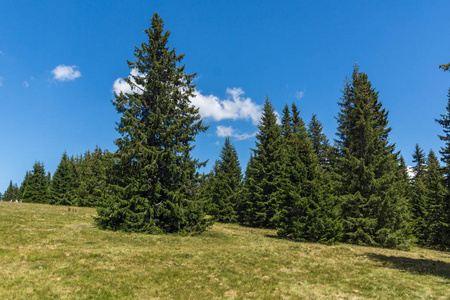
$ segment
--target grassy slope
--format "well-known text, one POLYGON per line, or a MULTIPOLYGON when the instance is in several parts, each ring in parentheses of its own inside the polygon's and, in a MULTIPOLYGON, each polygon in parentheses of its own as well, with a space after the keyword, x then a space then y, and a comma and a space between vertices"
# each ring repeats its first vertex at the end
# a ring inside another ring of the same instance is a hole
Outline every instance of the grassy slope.
POLYGON ((67 207, 0 202, 0 299, 24 298, 33 299, 67 298, 72 299, 112 299, 116 298, 141 299, 163 298, 192 299, 217 298, 282 299, 363 299, 367 298, 394 299, 450 299, 450 253, 415 248, 409 252, 345 245, 331 246, 293 242, 274 238, 274 231, 247 228, 234 225, 217 224, 210 230, 197 237, 159 236, 101 231, 94 227, 92 220, 95 210, 87 208, 79 208, 69 211, 67 207))

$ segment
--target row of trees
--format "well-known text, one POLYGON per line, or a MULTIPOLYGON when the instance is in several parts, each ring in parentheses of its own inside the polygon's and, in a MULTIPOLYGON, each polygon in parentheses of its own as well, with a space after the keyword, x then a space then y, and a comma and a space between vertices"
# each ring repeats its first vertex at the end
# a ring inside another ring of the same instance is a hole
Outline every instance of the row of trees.
POLYGON ((88 151, 83 155, 76 157, 69 157, 65 152, 52 178, 51 173, 46 173, 44 164, 40 162, 35 162, 31 171, 27 171, 24 180, 19 187, 11 182, 4 194, 3 201, 20 201, 34 203, 40 203, 60 205, 86 206, 91 207, 101 206, 108 190, 108 171, 112 162, 111 155, 108 151, 103 151, 97 146, 92 153, 88 151))
POLYGON ((283 109, 281 124, 277 124, 274 108, 266 97, 255 145, 243 177, 235 148, 227 137, 221 153, 210 174, 204 177, 197 170, 205 164, 191 157, 196 135, 208 129, 202 123, 198 110, 188 101, 194 94, 193 75, 186 74, 180 63, 183 57, 167 46, 170 32, 164 31, 162 19, 156 13, 151 20, 151 27, 145 31, 149 41, 135 48, 136 61, 128 61, 129 68, 134 70, 126 80, 133 92, 116 94, 113 104, 121 117, 117 127, 120 137, 115 142, 118 148, 115 153, 103 152, 99 149, 80 158, 69 158, 65 153, 52 179, 45 172, 39 163, 27 175, 20 189, 24 201, 66 205, 98 206, 98 216, 94 219, 100 228, 157 234, 174 232, 190 234, 203 232, 213 221, 236 222, 249 226, 277 229, 279 237, 327 243, 342 242, 385 247, 406 247, 415 240, 422 245, 444 249, 450 249, 450 91, 447 113, 437 120, 445 129, 441 139, 446 143, 441 152, 444 165, 442 169, 432 151, 426 160, 422 150, 417 146, 414 158, 415 177, 410 181, 403 159, 389 140, 388 115, 366 75, 355 66, 352 76, 346 82, 339 105, 337 139, 334 145, 330 145, 316 116, 306 125, 300 116, 299 109, 293 104, 283 109))

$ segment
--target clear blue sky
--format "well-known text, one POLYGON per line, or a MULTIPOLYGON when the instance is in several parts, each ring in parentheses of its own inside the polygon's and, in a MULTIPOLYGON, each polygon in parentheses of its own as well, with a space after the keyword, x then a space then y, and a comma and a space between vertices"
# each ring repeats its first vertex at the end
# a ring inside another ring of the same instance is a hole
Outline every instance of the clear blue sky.
POLYGON ((49 172, 54 172, 65 149, 71 155, 78 155, 97 146, 115 151, 114 141, 118 136, 114 126, 119 117, 111 103, 113 89, 122 87, 120 79, 129 75, 126 59, 133 60, 134 46, 144 41, 146 37, 142 30, 149 27, 149 18, 158 10, 171 33, 170 44, 180 53, 186 53, 184 62, 189 73, 197 72, 197 100, 209 130, 197 138, 197 147, 193 155, 198 158, 211 160, 205 172, 218 157, 225 135, 231 134, 244 170, 254 144, 255 120, 267 94, 278 112, 285 104, 295 102, 301 110, 301 115, 307 123, 315 112, 331 141, 335 134, 339 100, 345 76, 350 75, 355 62, 359 63, 361 71, 367 73, 386 109, 390 111, 389 118, 392 129, 390 140, 404 156, 407 163, 411 165, 411 154, 416 143, 427 151, 432 148, 436 153, 442 145, 437 136, 443 131, 434 121, 445 109, 450 81, 450 73, 438 69, 438 64, 450 62, 450 1, 139 1, 0 1, 0 192, 4 192, 10 180, 20 185, 27 170, 31 169, 35 161, 42 161, 49 172))

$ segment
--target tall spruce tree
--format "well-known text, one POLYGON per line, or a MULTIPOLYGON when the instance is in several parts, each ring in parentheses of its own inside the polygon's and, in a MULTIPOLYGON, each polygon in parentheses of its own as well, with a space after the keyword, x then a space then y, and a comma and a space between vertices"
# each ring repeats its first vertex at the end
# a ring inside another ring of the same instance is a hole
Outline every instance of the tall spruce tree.
POLYGON ((24 191, 23 198, 23 202, 42 203, 47 203, 48 182, 48 178, 45 171, 44 164, 37 161, 33 166, 33 170, 29 173, 26 186, 24 191))
POLYGON ((220 159, 216 162, 211 179, 211 187, 209 192, 210 214, 215 217, 215 219, 221 222, 237 222, 237 209, 240 198, 242 186, 242 172, 235 147, 231 144, 229 136, 227 137, 222 148, 220 155, 220 159))
POLYGON ((284 160, 282 148, 283 148, 280 126, 277 124, 277 120, 274 109, 268 98, 266 97, 258 133, 256 136, 256 147, 253 151, 252 159, 247 168, 245 181, 244 202, 242 206, 245 212, 241 212, 245 215, 245 221, 249 226, 275 228, 277 223, 273 219, 279 208, 281 191, 283 184, 284 160))
POLYGON ((450 87, 447 94, 448 99, 446 109, 446 114, 441 114, 441 118, 436 120, 443 128, 444 135, 439 135, 440 140, 445 142, 445 145, 440 149, 441 159, 443 163, 442 169, 444 178, 444 186, 446 190, 445 196, 441 199, 435 199, 434 210, 436 224, 434 224, 434 231, 436 235, 433 242, 434 246, 443 249, 450 249, 450 87))
POLYGON ((130 77, 125 79, 134 92, 116 94, 113 103, 121 117, 117 130, 121 136, 115 142, 118 148, 115 157, 113 176, 112 195, 108 197, 106 207, 98 210, 97 222, 100 227, 108 229, 152 233, 166 232, 194 233, 204 231, 211 222, 204 217, 203 208, 199 200, 198 189, 200 176, 197 169, 203 164, 191 157, 191 151, 194 147, 193 143, 197 134, 206 131, 207 127, 202 124, 198 110, 190 102, 195 87, 192 83, 195 74, 189 75, 184 72, 185 66, 178 66, 184 55, 177 55, 174 49, 169 49, 168 42, 170 32, 163 29, 164 22, 156 12, 151 19, 151 27, 144 31, 148 37, 148 41, 135 48, 136 61, 128 61, 129 68, 138 72, 130 72, 130 77))
POLYGON ((389 143, 388 134, 392 130, 388 126, 388 112, 382 107, 382 103, 378 99, 378 94, 372 86, 366 74, 358 72, 358 66, 355 66, 351 80, 346 82, 340 104, 340 112, 338 116, 338 138, 337 143, 340 153, 338 165, 336 170, 340 179, 340 191, 345 234, 344 240, 351 243, 389 247, 400 247, 408 243, 409 238, 407 197, 399 166, 398 154, 394 152, 394 145, 389 143))
POLYGON ((76 180, 74 170, 74 166, 71 162, 66 152, 64 152, 61 159, 60 163, 57 168, 50 185, 48 195, 48 204, 65 205, 76 205, 76 180))
POLYGON ((306 240, 320 242, 333 242, 340 240, 340 225, 336 197, 331 196, 329 183, 326 179, 324 171, 321 167, 315 152, 304 123, 295 104, 292 104, 292 112, 286 105, 283 111, 282 126, 282 137, 284 153, 284 167, 282 192, 280 198, 279 209, 275 217, 278 235, 284 237, 300 240, 306 240))

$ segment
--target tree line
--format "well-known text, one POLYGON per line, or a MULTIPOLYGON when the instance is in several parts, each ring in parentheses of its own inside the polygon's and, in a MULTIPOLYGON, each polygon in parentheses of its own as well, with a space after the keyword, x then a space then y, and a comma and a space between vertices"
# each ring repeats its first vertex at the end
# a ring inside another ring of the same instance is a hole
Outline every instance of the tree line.
POLYGON ((448 96, 447 111, 436 120, 444 129, 439 138, 446 143, 440 151, 442 166, 432 150, 426 155, 417 144, 413 157, 413 178, 409 176, 403 159, 389 138, 388 114, 367 76, 355 65, 351 77, 346 80, 339 103, 337 138, 331 145, 316 114, 307 125, 300 116, 300 109, 294 104, 285 106, 282 112, 280 125, 270 100, 266 96, 255 145, 243 174, 236 150, 230 140, 226 138, 219 157, 209 174, 201 175, 198 169, 206 163, 191 157, 196 135, 208 129, 203 124, 198 111, 189 101, 195 91, 194 74, 186 74, 184 65, 180 65, 184 55, 178 55, 168 45, 169 31, 164 31, 164 22, 156 12, 152 17, 150 29, 144 30, 149 40, 135 48, 136 61, 128 61, 129 68, 137 70, 124 80, 132 87, 132 92, 116 94, 113 104, 121 117, 116 129, 121 136, 115 141, 118 150, 113 153, 98 148, 79 157, 69 157, 65 152, 53 177, 46 173, 42 163, 37 161, 19 188, 11 182, 3 197, 5 201, 16 198, 27 202, 98 207, 96 223, 100 228, 156 234, 165 233, 198 234, 207 229, 214 221, 239 223, 248 226, 275 229, 280 237, 294 240, 327 243, 340 242, 394 248, 406 248, 413 244, 440 249, 450 250, 450 89, 448 96))

